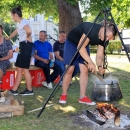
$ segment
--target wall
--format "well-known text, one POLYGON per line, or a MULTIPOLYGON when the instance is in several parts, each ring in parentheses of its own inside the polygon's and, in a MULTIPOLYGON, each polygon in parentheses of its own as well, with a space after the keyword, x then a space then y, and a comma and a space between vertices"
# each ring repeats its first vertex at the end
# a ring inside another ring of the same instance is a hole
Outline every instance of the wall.
POLYGON ((50 22, 44 19, 44 14, 37 14, 33 19, 32 16, 29 20, 29 23, 32 30, 32 37, 33 41, 38 40, 38 36, 40 31, 42 30, 47 31, 48 37, 48 41, 52 43, 53 45, 54 41, 54 40, 49 39, 49 35, 53 38, 57 40, 57 36, 55 31, 54 30, 55 27, 57 31, 58 30, 58 26, 56 25, 52 22, 50 22))

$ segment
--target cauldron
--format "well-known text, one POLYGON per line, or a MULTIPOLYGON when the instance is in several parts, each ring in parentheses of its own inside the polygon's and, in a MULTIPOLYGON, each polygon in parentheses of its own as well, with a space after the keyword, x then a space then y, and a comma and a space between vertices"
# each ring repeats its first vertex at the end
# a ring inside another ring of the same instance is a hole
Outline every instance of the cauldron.
POLYGON ((100 101, 114 101, 119 100, 123 98, 122 94, 119 84, 120 83, 116 80, 104 80, 105 82, 105 84, 99 81, 95 81, 94 84, 94 88, 93 86, 91 97, 93 100, 100 101))

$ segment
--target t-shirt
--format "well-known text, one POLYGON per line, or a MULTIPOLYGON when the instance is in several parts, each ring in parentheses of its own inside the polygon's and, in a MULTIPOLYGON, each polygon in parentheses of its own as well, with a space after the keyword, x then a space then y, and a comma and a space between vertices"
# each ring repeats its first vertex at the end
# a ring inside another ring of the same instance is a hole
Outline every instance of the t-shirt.
POLYGON ((37 54, 38 56, 48 60, 50 59, 49 54, 49 52, 52 52, 52 45, 47 41, 43 42, 38 40, 34 42, 35 48, 35 49, 37 52, 37 54))
POLYGON ((26 19, 22 19, 21 21, 17 26, 17 30, 19 37, 19 41, 22 42, 20 41, 25 41, 26 39, 26 31, 24 30, 24 26, 27 25, 29 25, 28 21, 26 19))
POLYGON ((63 58, 64 48, 64 43, 60 43, 59 41, 56 41, 53 46, 53 50, 54 52, 59 51, 59 55, 63 58))
MULTIPOLYGON (((84 22, 80 24, 74 28, 70 31, 67 37, 67 40, 71 42, 77 46, 78 46, 78 44, 80 40, 81 36, 82 38, 83 33, 87 35, 87 34, 92 26, 93 24, 94 23, 84 22)), ((88 36, 89 40, 90 40, 89 44, 92 45, 99 45, 99 44, 103 46, 104 46, 104 41, 101 41, 98 36, 100 29, 102 26, 98 24, 95 23, 94 26, 88 36)))

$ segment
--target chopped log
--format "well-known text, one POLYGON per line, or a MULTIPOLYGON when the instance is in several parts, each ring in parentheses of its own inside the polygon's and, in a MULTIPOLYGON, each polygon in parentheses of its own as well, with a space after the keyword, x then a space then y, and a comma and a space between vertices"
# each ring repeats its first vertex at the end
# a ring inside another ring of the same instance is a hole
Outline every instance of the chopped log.
POLYGON ((1 105, 0 108, 0 112, 12 112, 14 116, 15 115, 23 115, 24 113, 24 106, 23 105, 15 106, 5 105, 1 105))
POLYGON ((0 118, 2 118, 13 117, 13 113, 11 112, 0 112, 0 118))

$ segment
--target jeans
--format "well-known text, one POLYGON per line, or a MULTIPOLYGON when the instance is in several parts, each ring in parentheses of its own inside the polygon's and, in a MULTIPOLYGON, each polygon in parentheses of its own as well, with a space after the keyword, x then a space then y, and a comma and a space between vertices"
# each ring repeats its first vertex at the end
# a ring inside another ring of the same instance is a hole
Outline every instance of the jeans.
POLYGON ((37 61, 36 60, 35 65, 43 69, 44 74, 46 78, 47 83, 54 82, 54 81, 58 76, 59 75, 61 74, 62 70, 60 66, 58 65, 56 64, 58 63, 54 63, 54 67, 53 68, 52 67, 53 71, 50 75, 50 69, 49 64, 45 64, 45 63, 41 61, 37 61))
POLYGON ((62 71, 61 75, 60 76, 62 75, 65 69, 65 63, 64 65, 63 61, 61 61, 57 59, 54 61, 61 67, 62 71))

